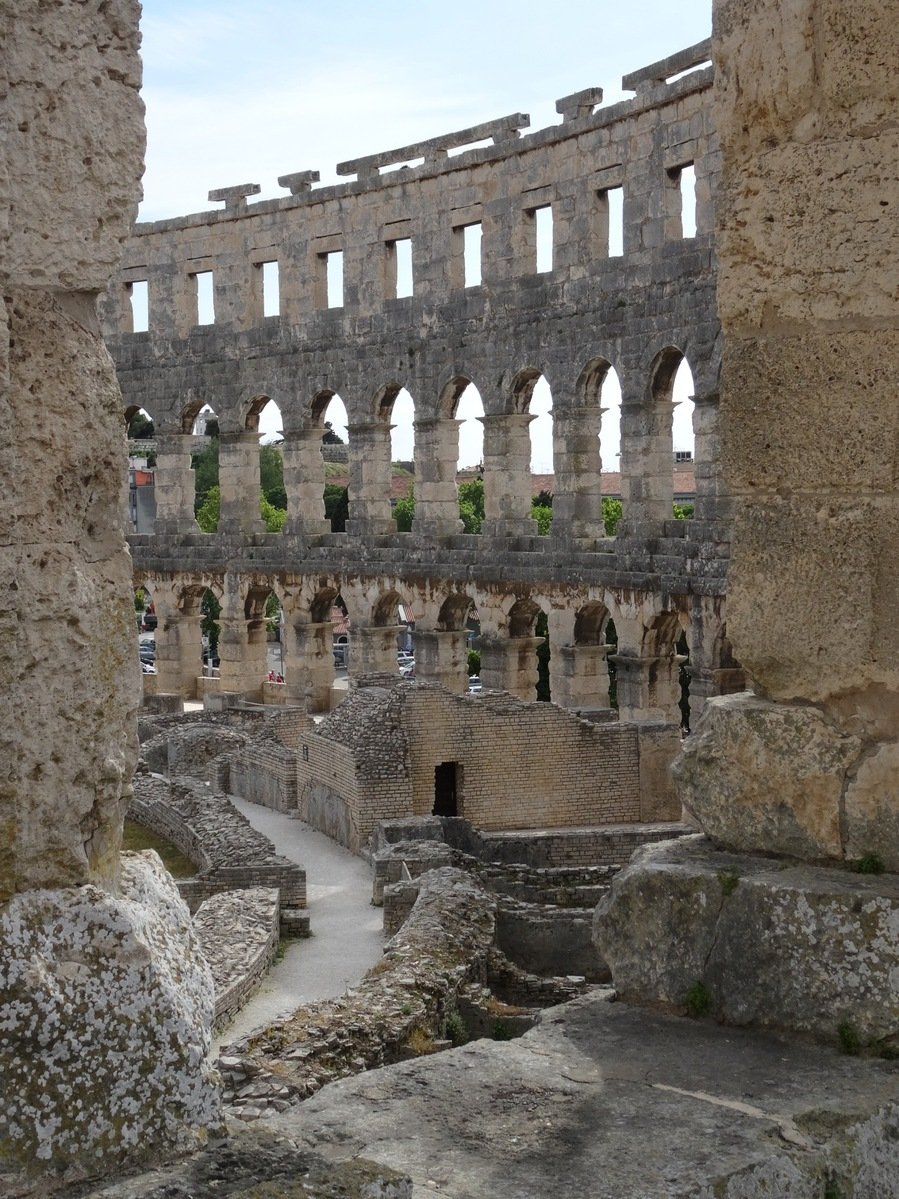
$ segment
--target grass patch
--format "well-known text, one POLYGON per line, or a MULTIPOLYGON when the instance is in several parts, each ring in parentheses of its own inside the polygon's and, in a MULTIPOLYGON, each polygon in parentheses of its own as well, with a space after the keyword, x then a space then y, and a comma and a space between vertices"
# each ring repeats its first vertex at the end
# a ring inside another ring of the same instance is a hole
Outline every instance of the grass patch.
POLYGON ((722 889, 722 893, 726 897, 730 896, 736 889, 740 880, 739 875, 734 871, 720 871, 717 876, 722 889))
POLYGON ((857 1055, 862 1047, 861 1037, 853 1024, 848 1020, 843 1020, 837 1027, 837 1035, 840 1051, 848 1055, 857 1055))
POLYGON ((157 852, 171 875, 176 878, 190 878, 197 874, 197 866, 168 840, 130 819, 125 819, 122 848, 127 851, 140 851, 152 848, 157 852))
POLYGON ((879 875, 885 873, 885 866, 881 858, 876 853, 868 853, 864 855, 853 864, 853 868, 857 873, 871 875, 879 875))
POLYGON ((407 1048, 417 1056, 421 1056, 431 1054, 436 1051, 436 1044, 433 1038, 424 1029, 419 1026, 415 1026, 410 1032, 406 1042, 407 1048))
POLYGON ((458 1011, 452 1009, 445 1017, 443 1029, 443 1034, 446 1039, 450 1040, 454 1047, 466 1044, 469 1039, 468 1028, 458 1011))
POLYGON ((712 1007, 712 996, 702 981, 697 980, 690 987, 687 992, 685 1001, 688 1015, 692 1018, 697 1019, 708 1015, 712 1007))

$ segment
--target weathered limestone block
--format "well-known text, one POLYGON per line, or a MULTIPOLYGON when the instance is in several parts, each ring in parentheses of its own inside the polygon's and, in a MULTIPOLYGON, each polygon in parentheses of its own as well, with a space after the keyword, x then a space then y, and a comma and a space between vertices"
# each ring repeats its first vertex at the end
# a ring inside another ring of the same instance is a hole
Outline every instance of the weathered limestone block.
POLYGON ((98 332, 92 296, 55 294, 18 288, 8 298, 11 334, 8 433, 16 448, 16 462, 0 497, 10 538, 0 552, 8 636, 0 639, 0 755, 5 765, 0 785, 0 822, 5 850, 0 862, 0 899, 29 887, 66 886, 88 881, 114 885, 122 816, 136 759, 135 714, 139 691, 131 594, 131 560, 123 541, 121 491, 124 474, 124 437, 115 372, 98 332))
POLYGON ((899 872, 899 743, 891 742, 880 746, 864 759, 846 790, 844 809, 846 836, 845 851, 848 859, 858 859, 875 852, 887 870, 899 872))
POLYGON ((206 1128, 219 1117, 218 1079, 207 1060, 214 999, 211 973, 198 951, 189 914, 155 852, 124 857, 120 896, 113 896, 94 886, 37 891, 15 897, 0 911, 0 1192, 4 1192, 3 1175, 52 1171, 71 1178, 150 1157, 161 1147, 187 1150, 203 1142, 206 1128))
POLYGON ((140 98, 139 3, 135 0, 84 0, 75 9, 65 4, 48 4, 40 0, 2 0, 3 65, 8 87, 3 93, 4 129, 3 157, 10 165, 9 195, 0 182, 0 205, 9 208, 9 223, 0 222, 0 275, 34 286, 100 292, 121 260, 121 243, 135 215, 145 136, 140 98))
POLYGON ((843 858, 842 800, 847 778, 862 752, 862 742, 854 736, 842 735, 814 708, 775 704, 746 693, 710 699, 695 733, 684 743, 682 753, 671 767, 682 803, 716 845, 740 852, 786 855, 807 860, 843 858))
POLYGON ((685 1006, 689 989, 700 983, 710 1002, 710 1014, 727 1023, 785 1028, 836 1040, 837 1026, 846 1021, 865 1042, 899 1038, 899 878, 893 875, 870 877, 839 870, 786 865, 774 859, 717 852, 704 837, 644 847, 612 882, 611 894, 595 909, 594 938, 600 955, 608 962, 616 989, 630 1002, 685 1006))

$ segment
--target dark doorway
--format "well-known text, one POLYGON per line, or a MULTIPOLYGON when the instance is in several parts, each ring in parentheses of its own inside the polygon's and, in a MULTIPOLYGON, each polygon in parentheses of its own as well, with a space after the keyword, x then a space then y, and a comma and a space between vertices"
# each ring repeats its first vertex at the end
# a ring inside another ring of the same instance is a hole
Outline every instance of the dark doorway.
POLYGON ((459 816, 459 764, 455 762, 442 762, 435 767, 435 800, 432 814, 436 816, 453 817, 459 816))

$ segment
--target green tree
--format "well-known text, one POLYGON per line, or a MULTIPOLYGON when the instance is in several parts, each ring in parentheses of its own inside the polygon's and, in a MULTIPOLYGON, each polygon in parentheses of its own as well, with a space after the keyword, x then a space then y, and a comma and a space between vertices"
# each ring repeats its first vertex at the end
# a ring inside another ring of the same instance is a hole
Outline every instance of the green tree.
POLYGON ((199 512, 205 502, 212 488, 219 486, 219 441, 215 436, 203 449, 193 454, 192 465, 195 473, 194 484, 195 492, 194 509, 199 519, 199 512))
POLYGON ((221 605, 213 592, 208 589, 204 592, 201 602, 201 611, 203 618, 201 625, 201 632, 208 639, 209 653, 210 658, 216 655, 217 651, 220 632, 218 621, 221 611, 221 605))
POLYGON ((269 502, 264 492, 260 491, 260 513, 266 527, 266 531, 272 533, 281 533, 287 517, 286 508, 280 508, 269 502))
POLYGON ((531 515, 537 524, 538 535, 545 536, 549 534, 552 523, 553 515, 552 507, 538 504, 536 497, 532 503, 531 515))
POLYGON ((128 426, 127 434, 129 439, 136 440, 150 439, 154 437, 155 431, 154 421, 142 411, 139 410, 132 418, 128 426))
POLYGON ((458 491, 459 513, 463 523, 464 533, 479 534, 482 529, 484 518, 484 487, 482 479, 475 479, 459 484, 458 491))
POLYGON ((615 536, 617 529, 622 516, 623 506, 620 500, 612 499, 607 497, 602 499, 602 511, 605 530, 607 536, 615 536))
POLYGON ((396 501, 393 511, 394 518, 399 532, 411 532, 415 509, 414 488, 410 485, 407 495, 396 501))
POLYGON ((468 649, 468 672, 469 676, 480 676, 481 658, 480 651, 473 649, 468 649))
POLYGON ((324 490, 324 504, 325 514, 331 525, 332 532, 344 532, 349 513, 348 504, 348 487, 338 484, 326 484, 324 490))
POLYGON ((675 502, 673 505, 673 514, 675 519, 693 519, 695 507, 693 503, 680 504, 675 502))
POLYGON ((207 491, 203 502, 196 511, 197 524, 204 533, 213 533, 217 530, 220 514, 220 487, 216 484, 207 491))
POLYGON ((287 509, 287 499, 283 474, 283 455, 280 446, 276 444, 267 444, 260 446, 260 481, 261 489, 267 501, 276 509, 287 509))

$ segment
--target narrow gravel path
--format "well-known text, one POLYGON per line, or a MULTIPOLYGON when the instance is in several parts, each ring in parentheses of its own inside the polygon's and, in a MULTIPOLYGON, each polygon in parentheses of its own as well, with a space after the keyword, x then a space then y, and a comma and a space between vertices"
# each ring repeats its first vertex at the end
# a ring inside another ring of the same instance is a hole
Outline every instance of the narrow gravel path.
POLYGON ((337 997, 356 984, 382 954, 382 910, 371 906, 372 875, 369 864, 301 821, 231 795, 231 800, 256 829, 268 836, 279 853, 305 867, 307 876, 307 895, 312 937, 289 943, 283 959, 275 965, 258 990, 230 1025, 214 1039, 216 1049, 285 1015, 297 1007, 316 1000, 337 997))

